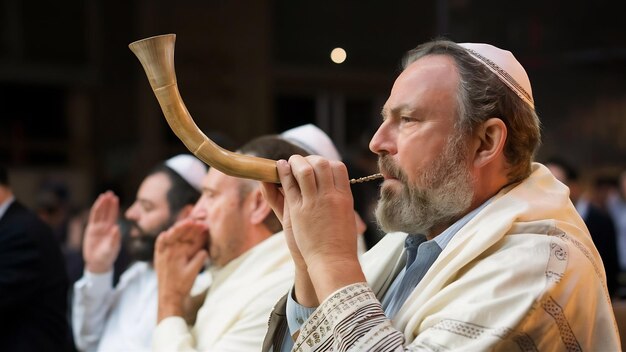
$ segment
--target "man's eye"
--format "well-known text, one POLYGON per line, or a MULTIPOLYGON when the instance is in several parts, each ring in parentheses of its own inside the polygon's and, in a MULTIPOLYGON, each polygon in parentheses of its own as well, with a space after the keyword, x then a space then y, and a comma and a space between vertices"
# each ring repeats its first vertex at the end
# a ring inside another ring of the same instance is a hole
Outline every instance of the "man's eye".
POLYGON ((404 116, 400 118, 401 122, 406 123, 412 122, 416 121, 416 119, 412 117, 406 117, 404 116))

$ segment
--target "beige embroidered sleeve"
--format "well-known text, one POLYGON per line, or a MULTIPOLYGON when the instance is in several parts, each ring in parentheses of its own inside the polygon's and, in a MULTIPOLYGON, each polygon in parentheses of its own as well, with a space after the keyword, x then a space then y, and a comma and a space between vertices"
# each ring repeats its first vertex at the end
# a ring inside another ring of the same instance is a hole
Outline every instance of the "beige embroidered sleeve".
POLYGON ((358 351, 368 350, 383 351, 390 351, 403 350, 404 337, 402 333, 393 328, 389 319, 385 316, 380 303, 366 283, 357 283, 343 288, 337 291, 324 301, 302 327, 300 333, 293 350, 299 352, 304 351, 329 350, 332 345, 334 350, 343 351, 351 350, 358 351))

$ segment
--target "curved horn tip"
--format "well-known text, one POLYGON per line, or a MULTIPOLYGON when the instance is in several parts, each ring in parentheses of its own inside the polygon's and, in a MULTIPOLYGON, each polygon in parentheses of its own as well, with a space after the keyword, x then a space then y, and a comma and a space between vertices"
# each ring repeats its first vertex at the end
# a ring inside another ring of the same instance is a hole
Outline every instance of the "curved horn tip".
POLYGON ((141 39, 131 42, 128 46, 130 47, 134 46, 139 43, 142 42, 150 40, 153 40, 157 38, 168 37, 172 37, 175 41, 176 35, 177 34, 171 33, 167 34, 165 34, 153 36, 141 39))

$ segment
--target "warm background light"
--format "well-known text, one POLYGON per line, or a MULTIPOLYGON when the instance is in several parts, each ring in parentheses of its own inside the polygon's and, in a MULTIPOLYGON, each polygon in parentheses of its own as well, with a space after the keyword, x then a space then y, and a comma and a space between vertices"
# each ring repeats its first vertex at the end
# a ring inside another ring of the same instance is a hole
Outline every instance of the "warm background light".
POLYGON ((334 48, 331 52, 330 57, 333 62, 337 64, 341 64, 342 63, 346 60, 347 56, 347 55, 346 51, 342 48, 338 47, 339 48, 334 48))

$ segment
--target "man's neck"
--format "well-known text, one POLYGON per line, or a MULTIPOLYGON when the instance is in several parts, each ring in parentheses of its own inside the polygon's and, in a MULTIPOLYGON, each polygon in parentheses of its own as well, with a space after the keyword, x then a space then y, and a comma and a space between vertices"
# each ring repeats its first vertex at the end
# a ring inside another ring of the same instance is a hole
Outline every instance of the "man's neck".
POLYGON ((8 200, 13 196, 12 192, 8 187, 0 185, 0 205, 7 201, 8 200))
MULTIPOLYGON (((499 191, 490 196, 489 198, 483 199, 477 204, 472 204, 466 211, 447 222, 438 225, 432 228, 426 235, 428 240, 432 240, 444 232, 449 228, 457 223, 467 216, 471 213, 480 211, 479 208, 484 208, 488 202, 492 200, 499 191)), ((475 217, 475 214, 471 215, 475 217)))
POLYGON ((443 232, 453 224, 460 219, 466 214, 469 212, 470 211, 466 212, 462 215, 449 222, 443 223, 445 224, 440 224, 435 227, 427 234, 426 233, 427 240, 431 240, 443 232))

